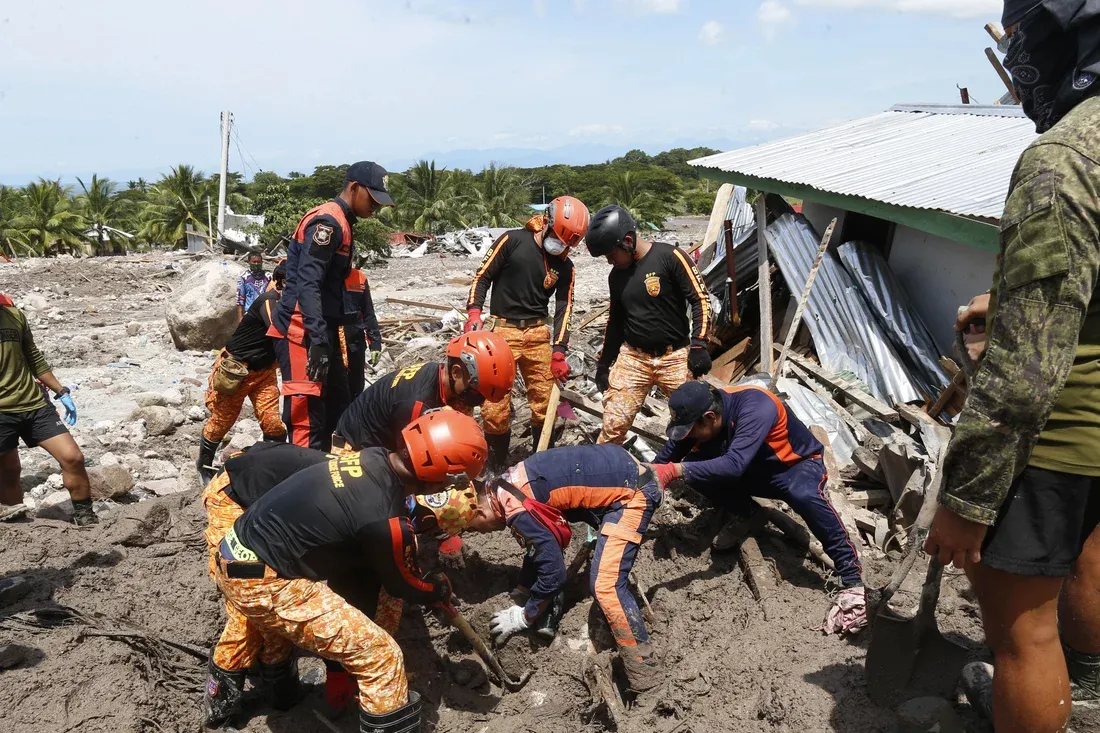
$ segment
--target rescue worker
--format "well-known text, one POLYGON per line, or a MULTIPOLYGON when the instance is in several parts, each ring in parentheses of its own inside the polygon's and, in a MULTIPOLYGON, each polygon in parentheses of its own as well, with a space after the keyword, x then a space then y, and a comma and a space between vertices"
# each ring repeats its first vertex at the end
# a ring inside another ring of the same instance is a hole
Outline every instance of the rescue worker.
POLYGON ((452 592, 445 575, 422 576, 416 565, 415 532, 459 534, 476 512, 476 494, 469 488, 422 496, 455 481, 455 474, 477 475, 483 469, 487 448, 475 420, 449 410, 427 415, 405 428, 402 452, 372 448, 303 469, 266 492, 242 512, 219 543, 214 576, 227 601, 229 645, 215 647, 210 661, 206 695, 207 725, 221 725, 231 720, 239 710, 245 671, 258 655, 271 671, 266 677, 276 703, 287 707, 297 702, 298 679, 290 653, 293 644, 342 665, 357 683, 361 731, 374 733, 419 731, 420 695, 408 690, 401 650, 392 637, 362 611, 377 600, 379 587, 399 598, 423 604, 448 601, 452 592))
POLYGON ((78 527, 98 522, 90 495, 90 485, 82 452, 53 407, 48 402, 45 390, 49 389, 65 409, 65 423, 70 426, 76 425, 77 412, 68 387, 62 385, 53 374, 45 358, 36 346, 26 317, 7 294, 0 292, 0 521, 10 520, 27 512, 20 481, 21 467, 17 446, 20 438, 28 447, 42 447, 61 465, 63 485, 70 495, 73 508, 72 520, 78 527))
POLYGON ((1100 8, 1080 0, 1006 1, 1002 20, 1009 40, 1005 62, 1025 112, 1041 134, 1022 152, 1013 173, 1001 221, 1000 250, 989 296, 979 299, 958 321, 960 332, 974 321, 985 320, 985 352, 968 385, 968 395, 944 459, 944 486, 924 549, 941 561, 964 568, 978 600, 993 664, 966 667, 962 677, 971 705, 991 718, 997 733, 1050 733, 1066 730, 1073 708, 1100 708, 1100 418, 1100 297, 1096 288, 1100 267, 1100 89, 1099 38, 1100 8))
POLYGON ((286 442, 286 430, 279 413, 279 389, 276 371, 275 342, 266 335, 285 282, 285 263, 277 266, 273 273, 274 288, 263 293, 254 301, 215 361, 212 368, 205 397, 205 405, 210 414, 202 431, 199 454, 196 464, 204 486, 217 473, 213 466, 218 447, 238 418, 246 396, 251 401, 256 418, 260 424, 265 441, 286 442), (247 373, 231 393, 219 390, 228 388, 222 381, 227 375, 222 370, 230 365, 237 369, 242 365, 247 368, 247 373))
POLYGON ((557 599, 567 578, 563 550, 569 543, 568 522, 583 522, 599 531, 591 566, 590 581, 592 592, 612 630, 631 689, 641 693, 662 681, 656 656, 637 603, 629 588, 628 578, 647 527, 663 496, 651 468, 639 464, 619 445, 588 445, 558 448, 536 453, 507 471, 489 487, 479 503, 478 515, 467 529, 484 533, 509 527, 527 550, 518 587, 511 596, 518 602, 493 614, 490 631, 498 644, 534 625, 557 599))
POLYGON ((348 376, 350 399, 353 400, 362 393, 365 385, 365 367, 368 361, 367 353, 369 348, 369 362, 372 367, 376 367, 381 357, 382 339, 375 312, 366 275, 360 268, 352 268, 345 282, 345 318, 340 333, 340 346, 348 376))
MULTIPOLYGON (((562 381, 570 374, 566 359, 575 275, 569 253, 584 237, 588 227, 589 213, 582 201, 570 196, 561 196, 551 201, 544 216, 532 217, 523 228, 506 232, 490 248, 474 276, 466 306, 468 315, 464 331, 487 328, 502 336, 511 348, 525 383, 530 408, 533 446, 538 443, 554 379, 562 381), (483 322, 482 309, 491 286, 492 292, 490 324, 483 322), (548 308, 551 293, 556 300, 551 332, 548 308)), ((506 467, 511 435, 511 400, 507 399, 484 406, 481 413, 490 449, 490 465, 496 472, 506 467)))
POLYGON ((823 460, 823 446, 782 400, 761 386, 748 385, 716 389, 701 381, 688 381, 674 391, 669 401, 670 421, 667 432, 669 440, 654 459, 654 468, 663 489, 675 478, 682 477, 690 487, 718 506, 732 511, 739 516, 725 526, 713 541, 714 550, 727 550, 741 543, 759 507, 749 497, 758 496, 783 500, 802 518, 832 560, 843 587, 826 618, 826 632, 855 633, 867 624, 861 564, 854 545, 826 493, 827 472, 823 460))
POLYGON ((268 290, 271 282, 263 267, 263 256, 259 253, 250 253, 247 258, 249 270, 239 276, 237 283, 237 301, 238 321, 242 320, 246 312, 260 295, 268 290))
POLYGON ((690 378, 697 378, 709 372, 711 364, 706 342, 711 330, 711 309, 708 290, 693 261, 675 245, 638 239, 634 218, 621 206, 611 205, 599 210, 592 219, 586 241, 590 254, 595 257, 604 256, 613 268, 608 277, 610 296, 609 316, 595 378, 597 386, 604 394, 603 424, 598 443, 622 443, 650 389, 656 385, 667 395, 690 378), (686 315, 690 306, 691 324, 686 315))
POLYGON ((338 197, 307 212, 298 225, 288 249, 286 287, 272 320, 268 334, 276 339, 276 352, 282 377, 283 419, 293 444, 327 451, 335 424, 350 400, 346 369, 339 355, 339 329, 344 319, 345 282, 351 270, 354 257, 352 227, 358 218, 368 218, 394 203, 386 188, 386 171, 376 163, 363 161, 349 166, 344 189, 338 197))

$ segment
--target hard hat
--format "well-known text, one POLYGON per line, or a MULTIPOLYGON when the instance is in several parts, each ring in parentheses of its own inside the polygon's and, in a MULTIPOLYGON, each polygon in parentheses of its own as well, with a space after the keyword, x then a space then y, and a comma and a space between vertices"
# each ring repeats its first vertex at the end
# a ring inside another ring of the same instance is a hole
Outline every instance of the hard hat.
POLYGON ((463 473, 472 478, 480 474, 486 461, 488 449, 485 437, 476 421, 471 417, 450 409, 445 409, 427 413, 405 427, 401 433, 414 473, 420 481, 427 483, 441 483, 449 481, 452 476, 463 473))
POLYGON ((471 486, 464 488, 451 488, 439 493, 427 495, 415 495, 415 503, 420 506, 432 512, 435 517, 440 533, 452 537, 462 533, 477 514, 478 499, 475 491, 471 486))
POLYGON ((585 236, 589 226, 589 213, 585 204, 575 197, 566 195, 557 197, 550 202, 547 208, 547 214, 549 230, 553 235, 568 247, 576 247, 585 236))
POLYGON ((592 218, 586 240, 587 247, 591 255, 595 257, 606 256, 616 247, 623 247, 623 240, 626 235, 636 235, 636 226, 635 222, 627 210, 618 205, 609 205, 599 210, 592 218))
POLYGON ((508 344, 502 336, 491 331, 477 330, 461 334, 450 341, 446 350, 446 356, 457 359, 465 366, 469 377, 469 387, 481 395, 490 402, 498 402, 508 398, 512 389, 516 370, 514 356, 508 344))

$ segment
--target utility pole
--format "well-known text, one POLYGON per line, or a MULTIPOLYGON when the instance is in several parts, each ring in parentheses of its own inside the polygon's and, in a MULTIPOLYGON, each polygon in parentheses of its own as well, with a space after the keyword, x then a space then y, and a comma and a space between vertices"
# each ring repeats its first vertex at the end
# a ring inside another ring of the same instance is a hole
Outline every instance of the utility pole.
POLYGON ((232 116, 230 111, 222 111, 221 116, 221 158, 218 213, 217 226, 217 232, 210 235, 219 241, 224 231, 226 204, 229 146, 232 116))
POLYGON ((212 213, 212 209, 210 197, 207 195, 206 199, 208 211, 208 235, 213 237, 212 213))

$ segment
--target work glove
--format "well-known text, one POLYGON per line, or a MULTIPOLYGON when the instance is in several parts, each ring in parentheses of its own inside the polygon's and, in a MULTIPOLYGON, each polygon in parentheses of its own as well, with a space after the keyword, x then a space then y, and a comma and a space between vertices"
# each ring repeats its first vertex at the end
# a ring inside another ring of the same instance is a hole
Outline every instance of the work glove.
POLYGON ((55 400, 60 401, 65 409, 65 421, 67 425, 74 426, 77 421, 77 411, 68 387, 63 387, 61 391, 55 396, 55 400))
POLYGON ((673 480, 683 476, 682 464, 678 463, 665 463, 661 464, 649 464, 654 472, 658 483, 661 489, 665 490, 673 480))
POLYGON ((329 368, 330 355, 328 346, 324 344, 314 344, 309 347, 308 352, 306 371, 307 377, 310 381, 322 383, 326 381, 329 368))
POLYGON ((379 348, 378 350, 370 350, 369 363, 371 367, 376 367, 380 361, 382 352, 379 348))
POLYGON ((601 362, 597 364, 595 379, 595 382, 599 391, 604 393, 609 387, 609 382, 610 366, 601 362))
POLYGON ((868 622, 866 611, 865 588, 860 586, 841 589, 828 612, 820 629, 827 634, 856 634, 866 626, 868 622))
POLYGON ((518 605, 514 605, 508 608, 503 609, 493 614, 490 624, 490 633, 494 643, 498 646, 502 645, 515 634, 528 629, 530 625, 526 617, 524 608, 518 605))
POLYGON ((358 686, 356 682, 346 670, 334 670, 328 669, 326 673, 326 678, 324 692, 324 699, 329 707, 330 715, 338 715, 350 707, 353 702, 357 702, 358 686))
POLYGON ((448 577, 441 572, 434 572, 427 575, 427 580, 435 587, 436 591, 432 600, 433 603, 450 603, 453 593, 451 584, 448 577))
POLYGON ((568 376, 571 371, 564 352, 556 351, 552 354, 550 368, 552 374, 555 379, 559 381, 564 381, 568 376))
POLYGON ((464 559, 462 551, 463 547, 463 542, 460 536, 456 536, 445 539, 439 543, 439 555, 440 561, 445 567, 461 569, 465 567, 464 559))
POLYGON ((468 317, 463 329, 464 333, 477 330, 481 330, 483 327, 483 322, 480 309, 472 308, 467 310, 468 317))
POLYGON ((689 349, 687 358, 688 366, 693 378, 698 378, 706 374, 710 371, 712 365, 712 361, 708 352, 704 346, 703 345, 693 346, 689 349))

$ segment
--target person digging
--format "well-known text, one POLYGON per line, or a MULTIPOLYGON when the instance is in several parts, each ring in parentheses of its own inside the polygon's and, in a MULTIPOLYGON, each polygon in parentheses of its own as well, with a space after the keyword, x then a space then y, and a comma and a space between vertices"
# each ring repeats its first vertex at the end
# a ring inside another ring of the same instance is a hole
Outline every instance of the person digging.
POLYGON ((98 522, 92 503, 89 480, 82 451, 66 427, 76 425, 77 411, 69 390, 56 379, 45 358, 35 344, 32 332, 25 316, 8 295, 0 292, 0 521, 10 520, 27 513, 20 481, 21 467, 17 446, 20 439, 29 447, 40 447, 57 460, 61 468, 63 485, 70 495, 73 508, 72 520, 78 527, 98 522), (51 390, 65 409, 65 423, 47 400, 45 389, 51 390))
POLYGON ((533 626, 556 604, 560 615, 561 591, 567 577, 563 550, 570 542, 568 521, 585 523, 599 531, 591 566, 590 588, 611 628, 631 689, 639 693, 658 685, 663 675, 628 579, 646 530, 663 497, 652 470, 637 463, 623 447, 609 444, 565 447, 539 452, 513 467, 489 485, 479 501, 478 515, 468 524, 469 531, 490 532, 509 528, 526 550, 519 585, 511 594, 516 603, 493 614, 490 629, 497 645, 533 626))
POLYGON ((402 653, 392 635, 363 612, 377 602, 380 587, 395 597, 424 605, 451 601, 450 583, 443 574, 422 575, 416 565, 416 533, 459 534, 476 512, 476 495, 472 489, 437 491, 463 474, 476 476, 483 469, 488 448, 474 419, 450 411, 428 414, 405 428, 405 448, 401 453, 374 447, 305 468, 267 491, 241 513, 219 543, 214 578, 226 601, 229 622, 211 654, 205 700, 207 726, 217 727, 232 721, 240 710, 245 671, 259 658, 263 663, 264 678, 276 706, 290 708, 301 696, 291 647, 298 646, 342 666, 357 686, 360 730, 366 733, 412 733, 420 729, 420 695, 408 689, 402 653))

